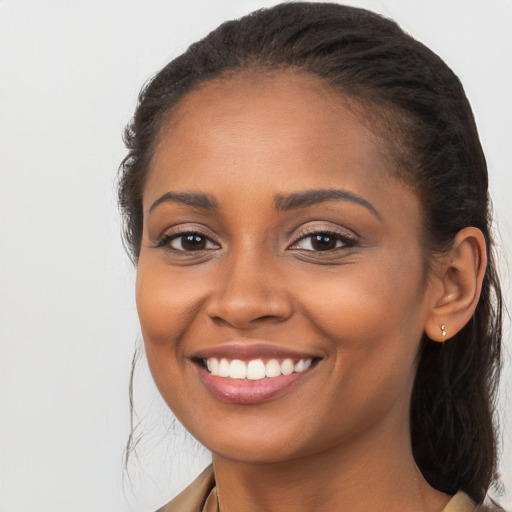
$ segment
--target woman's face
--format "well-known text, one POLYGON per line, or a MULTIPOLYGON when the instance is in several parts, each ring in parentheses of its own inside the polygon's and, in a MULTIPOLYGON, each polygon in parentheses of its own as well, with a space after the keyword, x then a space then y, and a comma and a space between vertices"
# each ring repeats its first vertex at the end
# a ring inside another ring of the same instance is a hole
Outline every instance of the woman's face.
POLYGON ((143 195, 144 226, 137 281, 137 305, 150 368, 162 396, 188 430, 217 455, 236 460, 258 462, 282 461, 331 449, 342 449, 363 434, 407 437, 410 396, 416 367, 417 352, 431 304, 420 236, 421 213, 418 197, 393 176, 383 149, 385 142, 362 125, 344 98, 313 77, 292 75, 258 76, 248 75, 207 84, 185 96, 161 133, 143 195))

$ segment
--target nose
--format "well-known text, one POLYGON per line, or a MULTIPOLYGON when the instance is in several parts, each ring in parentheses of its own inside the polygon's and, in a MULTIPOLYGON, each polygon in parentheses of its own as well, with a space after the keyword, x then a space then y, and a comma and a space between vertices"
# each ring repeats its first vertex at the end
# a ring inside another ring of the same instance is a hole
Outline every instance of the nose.
POLYGON ((240 330, 248 330, 265 323, 279 323, 289 319, 293 311, 291 298, 287 292, 283 277, 274 265, 262 256, 247 250, 244 254, 231 258, 225 262, 219 280, 215 286, 215 291, 206 309, 208 316, 212 319, 240 330))

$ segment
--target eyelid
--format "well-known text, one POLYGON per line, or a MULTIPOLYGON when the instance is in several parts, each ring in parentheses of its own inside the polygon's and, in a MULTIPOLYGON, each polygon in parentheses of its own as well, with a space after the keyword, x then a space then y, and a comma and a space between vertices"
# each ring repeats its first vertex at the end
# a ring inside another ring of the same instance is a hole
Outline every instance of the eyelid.
MULTIPOLYGON (((171 241, 183 236, 194 234, 199 235, 203 237, 215 245, 216 249, 221 247, 221 245, 210 232, 207 228, 193 224, 180 224, 167 229, 155 240, 154 247, 159 248, 168 246, 171 241)), ((181 250, 169 247, 169 249, 178 252, 189 252, 185 250, 181 250)), ((206 250, 214 250, 212 249, 203 249, 206 250)))
POLYGON ((167 246, 171 250, 178 252, 188 253, 193 252, 199 252, 203 251, 216 250, 220 248, 218 244, 209 238, 197 232, 189 232, 187 233, 181 233, 170 235, 165 236, 161 243, 162 243, 162 246, 167 246), (193 250, 192 249, 180 248, 173 246, 174 242, 182 238, 188 237, 189 235, 198 236, 206 241, 206 247, 193 250), (210 245, 210 247, 207 246, 210 245))
MULTIPOLYGON (((338 227, 338 228, 331 226, 324 226, 317 225, 313 226, 309 226, 301 227, 295 234, 293 242, 287 248, 293 250, 293 246, 302 240, 306 239, 308 237, 319 234, 325 234, 334 236, 343 243, 345 247, 352 247, 356 245, 358 241, 358 237, 354 234, 348 231, 338 227)), ((342 249, 343 247, 340 247, 332 250, 342 249)), ((310 252, 316 252, 315 250, 310 252)))

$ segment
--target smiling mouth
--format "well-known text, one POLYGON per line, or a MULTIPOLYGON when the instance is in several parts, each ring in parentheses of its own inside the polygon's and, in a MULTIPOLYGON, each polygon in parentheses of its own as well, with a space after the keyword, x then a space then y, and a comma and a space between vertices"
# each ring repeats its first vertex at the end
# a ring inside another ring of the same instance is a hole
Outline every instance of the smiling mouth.
POLYGON ((302 359, 295 361, 289 358, 282 360, 274 358, 265 362, 262 358, 245 361, 238 359, 231 359, 211 357, 203 360, 203 365, 211 375, 216 376, 233 379, 257 381, 267 378, 273 378, 290 375, 294 373, 301 373, 310 368, 313 362, 313 358, 302 359))
POLYGON ((265 357, 251 357, 246 354, 242 355, 243 359, 232 354, 230 358, 228 354, 223 353, 224 357, 205 356, 194 359, 200 380, 209 392, 221 401, 236 404, 257 404, 283 395, 303 381, 307 381, 309 375, 316 367, 321 358, 315 357, 299 356, 291 357, 272 355, 265 357))

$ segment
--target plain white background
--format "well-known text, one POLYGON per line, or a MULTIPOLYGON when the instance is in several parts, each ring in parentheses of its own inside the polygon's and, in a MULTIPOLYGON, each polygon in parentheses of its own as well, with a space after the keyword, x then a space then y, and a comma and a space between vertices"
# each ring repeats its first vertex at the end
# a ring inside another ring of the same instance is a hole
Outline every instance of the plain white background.
MULTIPOLYGON (((128 381, 130 362, 139 334, 133 296, 134 270, 122 250, 115 187, 116 169, 124 154, 121 133, 135 106, 137 94, 144 81, 189 44, 226 19, 277 2, 265 0, 213 0, 161 1, 150 0, 56 1, 0 0, 0 512, 52 512, 151 511, 177 493, 208 462, 208 455, 176 428, 154 389, 143 359, 137 372, 136 387, 138 433, 146 432, 139 443, 140 459, 130 460, 131 480, 123 476, 122 455, 129 429, 128 381)), ((512 243, 512 143, 512 2, 508 0, 364 0, 346 2, 373 9, 397 20, 405 29, 439 53, 462 79, 474 109, 489 164, 507 301, 511 305, 510 271, 512 243)), ((508 347, 501 396, 503 453, 501 469, 508 492, 501 502, 512 508, 512 441, 510 329, 506 332, 508 347)))

